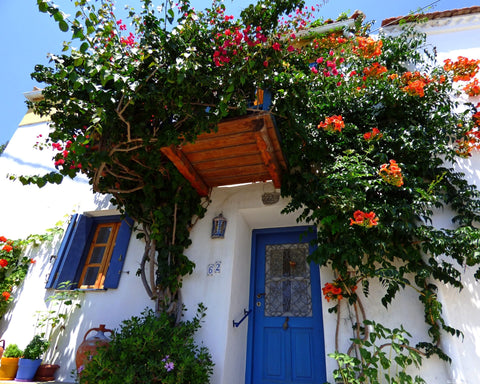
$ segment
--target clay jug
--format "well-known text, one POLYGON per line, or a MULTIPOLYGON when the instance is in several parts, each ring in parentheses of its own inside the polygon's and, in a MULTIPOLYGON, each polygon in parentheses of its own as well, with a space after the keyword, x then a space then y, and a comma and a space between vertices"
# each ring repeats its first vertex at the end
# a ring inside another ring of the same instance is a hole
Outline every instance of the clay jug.
POLYGON ((97 348, 101 346, 108 345, 110 339, 104 334, 107 333, 113 334, 113 331, 105 328, 105 324, 101 324, 98 328, 93 328, 87 331, 84 336, 84 340, 80 345, 77 350, 76 357, 76 362, 77 372, 81 372, 84 366, 97 352, 97 348), (87 339, 88 334, 93 331, 97 331, 95 335, 91 336, 87 339))

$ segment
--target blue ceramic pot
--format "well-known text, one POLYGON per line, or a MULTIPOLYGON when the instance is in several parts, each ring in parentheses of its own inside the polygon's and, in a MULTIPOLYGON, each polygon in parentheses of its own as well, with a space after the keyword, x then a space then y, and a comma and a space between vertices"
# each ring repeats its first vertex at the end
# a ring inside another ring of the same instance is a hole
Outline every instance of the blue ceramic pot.
POLYGON ((23 382, 27 382, 32 381, 36 373, 36 372, 42 361, 42 359, 38 359, 34 360, 21 358, 19 359, 19 363, 15 381, 23 382))

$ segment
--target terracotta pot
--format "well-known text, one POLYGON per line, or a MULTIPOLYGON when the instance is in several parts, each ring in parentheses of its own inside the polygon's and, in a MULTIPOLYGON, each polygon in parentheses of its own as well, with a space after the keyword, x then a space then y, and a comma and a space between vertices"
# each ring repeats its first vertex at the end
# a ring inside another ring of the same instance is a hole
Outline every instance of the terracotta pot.
POLYGON ((3 340, 0 340, 0 359, 3 355, 3 354, 5 347, 5 340, 1 339, 3 340))
POLYGON ((99 328, 93 328, 87 331, 84 336, 84 340, 80 345, 77 350, 76 357, 76 362, 77 372, 81 371, 85 365, 97 352, 98 347, 110 344, 110 339, 104 334, 107 333, 113 334, 113 331, 109 329, 106 329, 104 324, 101 324, 99 328), (87 334, 96 330, 96 334, 87 339, 87 334))
POLYGON ((56 380, 54 376, 56 371, 60 368, 60 366, 56 364, 41 364, 36 373, 35 378, 34 376, 34 381, 38 381, 43 382, 56 380))
POLYGON ((12 380, 15 378, 18 368, 18 366, 19 358, 13 358, 3 357, 1 358, 0 367, 0 380, 4 381, 7 380, 12 380))

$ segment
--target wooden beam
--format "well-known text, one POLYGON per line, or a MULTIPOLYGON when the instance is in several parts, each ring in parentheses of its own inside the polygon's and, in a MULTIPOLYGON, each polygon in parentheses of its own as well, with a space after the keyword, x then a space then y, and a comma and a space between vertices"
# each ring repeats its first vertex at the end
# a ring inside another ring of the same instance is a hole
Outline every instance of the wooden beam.
POLYGON ((254 134, 257 144, 257 146, 260 151, 262 159, 272 179, 273 183, 276 188, 281 188, 281 169, 277 159, 275 155, 274 149, 267 131, 267 127, 263 119, 263 124, 261 128, 257 128, 254 130, 254 134))
POLYGON ((209 187, 204 181, 194 168, 190 162, 182 152, 177 149, 174 145, 169 145, 171 146, 161 148, 161 152, 172 162, 183 176, 187 179, 197 192, 201 196, 208 196, 210 191, 209 187))

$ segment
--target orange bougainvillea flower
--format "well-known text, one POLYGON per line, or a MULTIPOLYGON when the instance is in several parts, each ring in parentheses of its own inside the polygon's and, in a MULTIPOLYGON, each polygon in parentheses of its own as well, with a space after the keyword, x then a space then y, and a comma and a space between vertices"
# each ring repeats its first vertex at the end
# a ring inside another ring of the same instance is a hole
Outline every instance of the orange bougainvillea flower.
POLYGON ((479 96, 480 94, 480 85, 478 81, 479 80, 475 78, 472 82, 467 84, 463 89, 468 95, 472 97, 479 96))
POLYGON ((345 278, 339 277, 332 282, 334 283, 326 283, 322 289, 323 294, 328 303, 332 300, 341 300, 345 297, 352 297, 357 289, 356 282, 353 278, 345 278))
POLYGON ((318 128, 317 126, 318 129, 322 128, 327 131, 333 132, 336 131, 341 132, 341 131, 345 126, 343 119, 343 117, 339 115, 333 115, 335 116, 326 117, 324 121, 319 123, 318 128))
POLYGON ((364 139, 367 141, 372 141, 381 139, 383 136, 383 135, 379 130, 378 128, 373 128, 371 132, 368 132, 363 135, 364 139))
POLYGON ((7 242, 7 238, 3 237, 5 236, 0 236, 0 242, 7 242))
POLYGON ((356 38, 356 45, 354 45, 352 49, 355 54, 362 57, 367 58, 371 58, 375 56, 381 56, 383 43, 381 40, 376 41, 370 37, 362 37, 360 36, 356 38))
POLYGON ((4 268, 8 265, 8 261, 5 259, 0 259, 0 267, 4 268))
POLYGON ((2 295, 6 302, 7 300, 8 302, 8 300, 10 297, 10 293, 5 291, 2 293, 2 295))
POLYGON ((350 218, 350 225, 356 225, 363 226, 369 228, 378 225, 378 218, 374 212, 367 213, 360 210, 358 210, 353 213, 354 219, 350 218))
POLYGON ((469 81, 478 73, 479 69, 480 60, 471 60, 465 57, 459 56, 455 62, 447 58, 444 62, 444 67, 445 71, 453 73, 453 81, 469 81))
POLYGON ((3 250, 7 252, 11 252, 13 249, 13 247, 9 244, 5 244, 2 249, 3 250))
POLYGON ((412 96, 417 96, 422 97, 425 95, 424 92, 424 88, 426 85, 425 81, 419 80, 415 80, 406 86, 402 88, 403 91, 412 96))
POLYGON ((390 160, 389 164, 383 164, 380 169, 379 173, 383 180, 389 184, 399 187, 403 185, 403 178, 402 174, 401 169, 398 165, 395 160, 390 160))
POLYGON ((421 97, 425 96, 424 89, 427 85, 433 81, 427 75, 423 75, 416 71, 414 72, 405 72, 401 77, 401 83, 405 84, 401 89, 406 93, 412 96, 417 96, 421 97))
POLYGON ((366 77, 371 77, 376 78, 380 77, 383 73, 387 72, 387 68, 386 67, 381 65, 377 62, 375 62, 369 67, 365 67, 363 71, 366 77))

